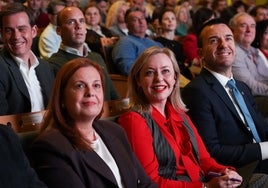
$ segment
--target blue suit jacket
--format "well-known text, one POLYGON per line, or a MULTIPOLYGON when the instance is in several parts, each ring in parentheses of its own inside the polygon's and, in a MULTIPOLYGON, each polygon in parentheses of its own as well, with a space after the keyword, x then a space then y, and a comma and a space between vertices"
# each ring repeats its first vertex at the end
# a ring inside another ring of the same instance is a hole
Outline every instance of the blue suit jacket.
MULTIPOLYGON (((31 112, 31 103, 29 93, 26 85, 19 69, 19 67, 7 51, 3 50, 0 55, 0 115, 13 114, 28 112, 31 112)), ((46 62, 38 58, 40 64, 35 68, 37 77, 40 83, 40 87, 42 88, 42 93, 45 107, 47 106, 52 88, 54 80, 54 72, 51 66, 46 62)))
MULTIPOLYGON (((63 187, 74 188, 116 188, 118 187, 114 176, 109 168, 103 160, 92 150, 84 151, 80 151, 76 149, 62 133, 55 129, 43 133, 34 143, 32 147, 32 158, 33 164, 41 180, 42 180, 47 184, 49 188, 59 188, 63 187)), ((133 153, 123 130, 120 126, 112 122, 100 120, 93 123, 94 128, 100 136, 116 162, 120 172, 123 183, 126 188, 155 188, 156 186, 145 173, 145 172, 137 160, 133 153)))
MULTIPOLYGON (((256 160, 261 160, 261 152, 259 144, 253 143, 253 137, 252 135, 242 121, 226 91, 217 79, 207 70, 203 69, 198 77, 191 82, 184 88, 182 93, 183 99, 189 109, 188 113, 198 130, 209 152, 219 163, 232 166, 239 167, 256 160)), ((236 80, 237 87, 243 95, 247 106, 251 114, 259 134, 262 141, 267 141, 268 135, 268 126, 261 115, 257 112, 255 102, 250 90, 245 83, 236 80)))

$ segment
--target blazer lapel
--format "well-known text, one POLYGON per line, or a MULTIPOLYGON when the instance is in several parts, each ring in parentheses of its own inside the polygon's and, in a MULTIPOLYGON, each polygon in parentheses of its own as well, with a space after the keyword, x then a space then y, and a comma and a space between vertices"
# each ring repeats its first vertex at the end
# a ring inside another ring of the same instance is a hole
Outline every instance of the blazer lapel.
POLYGON ((212 89, 218 96, 226 105, 233 114, 242 122, 242 121, 233 103, 223 87, 219 82, 208 70, 204 69, 202 71, 202 75, 207 82, 210 86, 212 89))
MULTIPOLYGON (((99 133, 107 147, 116 162, 119 169, 122 180, 126 188, 127 187, 134 187, 132 186, 138 183, 134 181, 136 179, 132 176, 136 173, 134 172, 133 171, 133 160, 132 162, 129 156, 131 154, 127 152, 124 148, 128 147, 124 145, 123 145, 115 135, 110 132, 113 130, 102 128, 105 126, 98 125, 94 127, 96 131, 97 130, 101 129, 100 133, 99 133)), ((97 122, 100 123, 102 122, 97 122)))
POLYGON ((112 183, 116 185, 117 185, 116 179, 115 178, 112 172, 106 163, 100 158, 96 152, 92 151, 87 151, 89 152, 85 152, 82 156, 84 158, 85 162, 88 166, 89 167, 96 172, 99 173, 100 176, 102 176, 107 179, 112 183))
POLYGON ((26 98, 30 101, 30 98, 28 90, 23 78, 20 71, 18 66, 11 56, 9 55, 11 54, 6 54, 9 52, 5 52, 5 55, 2 56, 10 71, 11 75, 12 75, 17 86, 17 87, 26 98))

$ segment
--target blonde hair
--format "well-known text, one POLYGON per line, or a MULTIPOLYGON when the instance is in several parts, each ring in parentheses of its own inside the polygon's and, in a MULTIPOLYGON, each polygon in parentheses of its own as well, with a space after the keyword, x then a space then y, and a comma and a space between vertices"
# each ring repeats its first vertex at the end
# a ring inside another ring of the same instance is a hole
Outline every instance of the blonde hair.
POLYGON ((129 3, 128 3, 123 0, 119 0, 114 3, 113 3, 109 9, 107 14, 106 19, 105 27, 108 28, 109 28, 117 24, 118 23, 117 18, 119 11, 119 10, 122 6, 126 6, 129 7, 129 3))
POLYGON ((154 46, 147 49, 141 54, 133 65, 129 75, 128 78, 129 95, 130 99, 130 108, 131 108, 140 112, 149 112, 150 110, 150 103, 148 99, 146 97, 141 87, 139 86, 138 85, 138 81, 142 67, 147 63, 148 63, 148 59, 152 56, 161 53, 166 54, 170 59, 172 63, 176 78, 176 82, 174 86, 174 88, 171 94, 168 98, 168 99, 172 105, 178 112, 182 110, 187 111, 185 105, 181 99, 180 89, 179 84, 179 80, 180 72, 179 67, 173 52, 169 49, 164 47, 164 48, 154 46))

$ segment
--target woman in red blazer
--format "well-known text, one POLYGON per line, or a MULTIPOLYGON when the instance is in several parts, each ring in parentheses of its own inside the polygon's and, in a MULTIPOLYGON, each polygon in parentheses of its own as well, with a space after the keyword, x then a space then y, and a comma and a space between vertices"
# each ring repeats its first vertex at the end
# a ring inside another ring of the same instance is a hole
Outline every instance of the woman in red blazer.
POLYGON ((207 187, 211 188, 226 187, 238 187, 241 183, 242 177, 229 167, 218 164, 209 154, 206 149, 202 140, 193 124, 185 112, 185 106, 181 100, 179 84, 179 68, 173 53, 168 48, 152 47, 143 52, 136 61, 131 70, 128 83, 132 110, 124 114, 119 118, 119 122, 125 129, 134 151, 148 175, 156 182, 160 188, 176 188, 180 187, 197 188, 207 187), (219 175, 219 177, 211 178, 215 175, 219 175))

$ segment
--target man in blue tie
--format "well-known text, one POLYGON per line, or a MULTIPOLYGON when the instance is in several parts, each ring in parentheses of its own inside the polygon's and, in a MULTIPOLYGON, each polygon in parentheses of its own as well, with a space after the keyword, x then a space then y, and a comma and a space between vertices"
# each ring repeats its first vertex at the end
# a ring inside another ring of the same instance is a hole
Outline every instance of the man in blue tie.
POLYGON ((233 79, 232 70, 232 65, 234 61, 235 51, 235 47, 233 34, 227 25, 223 24, 220 20, 215 19, 206 23, 201 32, 199 38, 199 55, 202 60, 204 66, 199 76, 192 81, 184 88, 182 93, 183 99, 189 109, 188 113, 196 126, 205 143, 208 150, 213 157, 220 163, 237 167, 238 168, 254 161, 259 160, 260 162, 256 170, 258 172, 268 173, 268 125, 260 114, 256 109, 255 101, 248 86, 243 82, 233 79))

